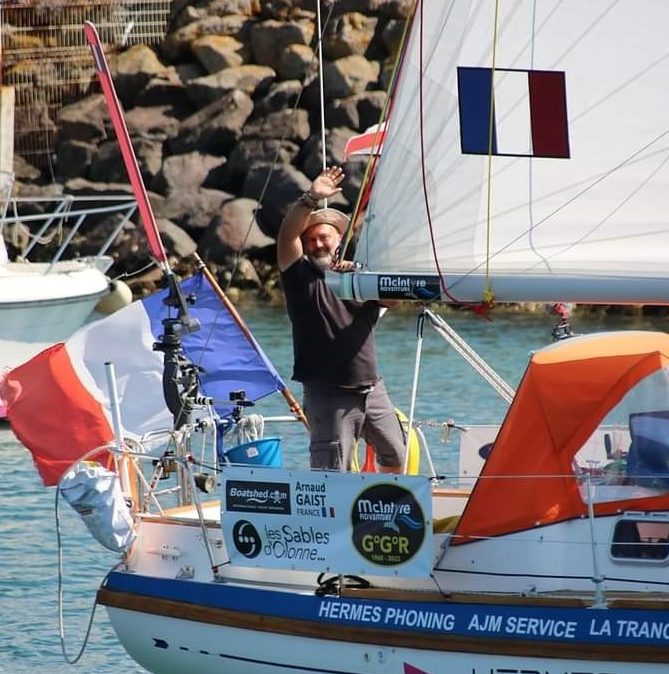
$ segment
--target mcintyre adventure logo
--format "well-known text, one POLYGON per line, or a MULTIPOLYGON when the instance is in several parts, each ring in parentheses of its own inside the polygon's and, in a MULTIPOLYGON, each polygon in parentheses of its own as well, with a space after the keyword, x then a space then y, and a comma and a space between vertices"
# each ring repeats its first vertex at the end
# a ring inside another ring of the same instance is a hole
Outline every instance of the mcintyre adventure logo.
POLYGON ((421 547, 425 536, 425 518, 421 507, 409 490, 396 484, 379 483, 366 488, 353 503, 351 518, 353 533, 352 538, 354 546, 364 558, 375 564, 385 566, 396 566, 411 560, 421 547))
POLYGON ((438 276, 419 276, 388 274, 378 276, 378 293, 379 299, 415 299, 427 301, 438 299, 441 291, 438 276))

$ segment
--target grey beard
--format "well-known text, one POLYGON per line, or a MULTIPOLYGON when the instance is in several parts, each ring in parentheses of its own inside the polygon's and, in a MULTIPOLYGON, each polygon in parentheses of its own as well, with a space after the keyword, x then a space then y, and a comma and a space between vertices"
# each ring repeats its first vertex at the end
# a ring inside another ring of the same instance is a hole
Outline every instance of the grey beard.
POLYGON ((321 271, 325 271, 330 269, 334 258, 330 252, 326 254, 318 257, 312 256, 308 256, 311 263, 321 271))

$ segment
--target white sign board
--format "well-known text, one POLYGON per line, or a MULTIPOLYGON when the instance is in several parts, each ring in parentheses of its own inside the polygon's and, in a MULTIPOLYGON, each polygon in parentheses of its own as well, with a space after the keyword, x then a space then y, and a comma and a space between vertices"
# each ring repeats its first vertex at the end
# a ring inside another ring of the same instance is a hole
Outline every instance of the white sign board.
POLYGON ((368 473, 346 473, 323 471, 291 471, 279 469, 232 466, 223 469, 221 503, 223 532, 231 564, 248 567, 277 568, 348 574, 366 574, 414 577, 427 577, 431 573, 433 557, 431 491, 429 479, 425 477, 368 473))

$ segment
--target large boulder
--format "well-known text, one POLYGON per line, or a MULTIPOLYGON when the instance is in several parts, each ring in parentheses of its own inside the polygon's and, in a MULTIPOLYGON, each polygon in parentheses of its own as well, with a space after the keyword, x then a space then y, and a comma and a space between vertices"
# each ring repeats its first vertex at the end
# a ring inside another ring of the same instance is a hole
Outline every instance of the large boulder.
POLYGON ((249 96, 259 95, 267 91, 276 77, 275 71, 269 67, 251 64, 222 69, 212 74, 190 80, 186 86, 188 95, 196 106, 202 107, 217 101, 225 94, 237 91, 245 93, 249 96))
POLYGON ((377 81, 380 73, 380 63, 368 60, 363 56, 354 54, 324 64, 323 73, 324 89, 329 99, 342 98, 363 92, 369 86, 377 81))
POLYGON ((168 156, 163 162, 160 170, 152 184, 152 188, 159 193, 170 195, 174 193, 186 191, 198 191, 205 181, 211 170, 225 163, 225 158, 218 156, 204 154, 196 152, 191 152, 186 154, 168 156))
POLYGON ((208 74, 214 73, 227 68, 241 66, 248 58, 248 51, 244 44, 231 36, 221 35, 208 35, 192 42, 191 49, 195 57, 208 74))
POLYGON ((198 249, 203 258, 222 264, 230 253, 246 253, 269 247, 274 245, 274 240, 266 235, 260 230, 255 217, 258 203, 255 199, 238 198, 225 203, 218 214, 214 216, 209 226, 200 238, 198 249))
POLYGON ((175 62, 191 54, 191 45, 197 40, 205 36, 216 35, 230 36, 242 42, 247 42, 246 38, 253 22, 249 17, 241 14, 212 16, 205 15, 169 33, 161 45, 161 53, 168 62, 175 62))
POLYGON ((58 116, 59 129, 58 138, 61 143, 68 140, 74 140, 86 142, 99 141, 107 137, 107 125, 109 121, 109 116, 106 103, 103 95, 99 94, 84 98, 61 109, 58 116))
POLYGON ((120 99, 126 107, 132 107, 138 94, 148 83, 153 77, 167 76, 167 67, 162 64, 154 50, 145 45, 137 44, 120 53, 116 59, 114 78, 115 88, 120 99))
POLYGON ((279 69, 282 54, 286 48, 293 44, 304 45, 310 45, 314 32, 314 26, 312 21, 289 22, 273 20, 268 20, 254 24, 251 29, 250 36, 250 43, 255 62, 269 67, 275 71, 279 69))
POLYGON ((227 154, 234 146, 237 140, 241 137, 243 128, 246 121, 253 112, 253 101, 248 95, 241 91, 234 90, 227 93, 217 100, 182 121, 177 136, 168 142, 168 148, 171 153, 183 153, 191 151, 223 155, 227 154))
POLYGON ((186 190, 174 191, 167 195, 156 210, 156 217, 169 219, 183 229, 197 241, 209 225, 215 215, 220 212, 222 205, 234 196, 218 190, 201 188, 197 190, 186 190))

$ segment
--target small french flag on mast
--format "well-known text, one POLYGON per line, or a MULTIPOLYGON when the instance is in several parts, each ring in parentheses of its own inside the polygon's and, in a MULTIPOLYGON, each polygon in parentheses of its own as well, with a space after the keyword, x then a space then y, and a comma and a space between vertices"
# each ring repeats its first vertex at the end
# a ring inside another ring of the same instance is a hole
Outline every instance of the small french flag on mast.
POLYGON ((490 154, 494 155, 566 158, 570 157, 564 72, 460 67, 458 71, 458 88, 462 153, 467 154, 490 154))

